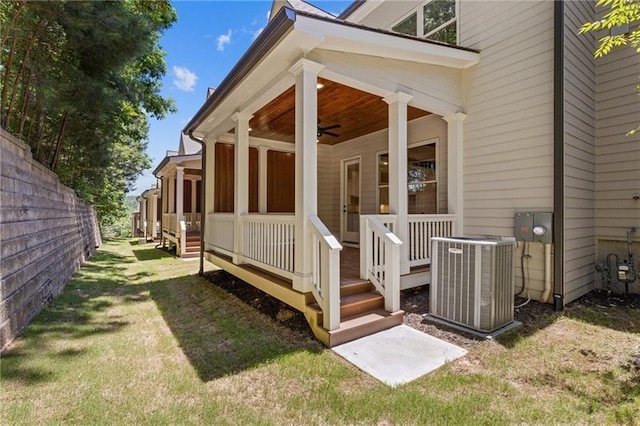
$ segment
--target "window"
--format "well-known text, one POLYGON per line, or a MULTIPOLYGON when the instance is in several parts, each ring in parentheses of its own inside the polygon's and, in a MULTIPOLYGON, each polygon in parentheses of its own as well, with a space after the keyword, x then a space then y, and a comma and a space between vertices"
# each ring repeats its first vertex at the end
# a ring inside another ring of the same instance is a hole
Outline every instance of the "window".
POLYGON ((392 26, 391 30, 399 33, 416 36, 457 45, 457 27, 456 4, 456 0, 429 0, 421 5, 392 26))
POLYGON ((407 181, 408 183, 408 214, 437 214, 437 190, 435 144, 427 144, 408 149, 407 181))
POLYGON ((392 31, 404 34, 415 36, 417 35, 417 12, 414 12, 409 16, 398 23, 392 27, 392 31))
MULTIPOLYGON (((436 161, 436 143, 429 143, 408 148, 407 174, 408 214, 437 214, 437 184, 436 161)), ((388 153, 380 153, 378 157, 378 199, 379 205, 378 210, 380 214, 389 213, 389 180, 388 153)))

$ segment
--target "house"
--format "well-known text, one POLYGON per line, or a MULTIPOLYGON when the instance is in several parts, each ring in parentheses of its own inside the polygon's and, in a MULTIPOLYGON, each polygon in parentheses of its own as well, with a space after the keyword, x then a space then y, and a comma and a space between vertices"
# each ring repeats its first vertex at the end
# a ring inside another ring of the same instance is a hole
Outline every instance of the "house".
POLYGON ((161 181, 161 191, 158 195, 161 223, 159 232, 161 248, 176 249, 176 256, 185 258, 197 257, 200 250, 200 244, 201 208, 200 204, 202 187, 201 158, 200 145, 185 134, 181 134, 178 151, 168 151, 165 157, 152 173, 161 181))
POLYGON ((203 143, 204 227, 202 231, 206 259, 303 312, 319 340, 331 346, 401 322, 400 289, 430 283, 431 238, 435 236, 496 236, 526 240, 529 227, 515 224, 529 213, 548 213, 544 238, 517 242, 515 288, 532 299, 554 303, 556 310, 597 287, 595 264, 610 252, 623 248, 626 229, 639 226, 640 138, 624 134, 637 125, 640 112, 634 91, 640 57, 630 49, 616 51, 604 59, 593 60, 594 36, 576 34, 581 24, 596 17, 593 2, 526 1, 484 2, 458 0, 410 1, 358 0, 337 18, 300 0, 274 1, 269 24, 183 131, 203 143))
POLYGON ((150 188, 142 192, 142 193, 137 199, 139 205, 140 225, 141 231, 140 235, 147 241, 157 241, 160 237, 160 219, 162 206, 161 189, 157 187, 150 188))

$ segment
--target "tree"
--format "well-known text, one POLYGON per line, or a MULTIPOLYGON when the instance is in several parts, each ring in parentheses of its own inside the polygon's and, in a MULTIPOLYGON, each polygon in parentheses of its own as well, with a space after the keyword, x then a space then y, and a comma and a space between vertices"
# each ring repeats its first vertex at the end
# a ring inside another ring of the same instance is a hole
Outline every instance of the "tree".
POLYGON ((63 183, 72 188, 83 198, 96 206, 102 224, 110 224, 126 212, 123 198, 135 179, 150 163, 146 150, 149 118, 161 119, 174 110, 173 101, 160 96, 161 81, 166 71, 164 52, 159 44, 160 34, 176 21, 176 13, 168 1, 123 0, 119 1, 64 1, 48 2, 26 1, 0 1, 0 57, 2 65, 0 69, 0 125, 23 140, 31 147, 34 158, 57 173, 63 183))
MULTIPOLYGON (((636 53, 640 54, 640 7, 640 0, 598 0, 595 6, 607 8, 606 12, 601 19, 583 24, 578 33, 597 32, 603 30, 609 30, 610 34, 601 37, 598 41, 598 45, 594 53, 595 59, 609 54, 615 48, 623 46, 629 46, 636 49, 636 53), (620 29, 620 31, 610 31, 613 29, 620 29)), ((640 130, 640 125, 627 134, 632 135, 640 130)), ((635 88, 640 92, 640 84, 635 88)))

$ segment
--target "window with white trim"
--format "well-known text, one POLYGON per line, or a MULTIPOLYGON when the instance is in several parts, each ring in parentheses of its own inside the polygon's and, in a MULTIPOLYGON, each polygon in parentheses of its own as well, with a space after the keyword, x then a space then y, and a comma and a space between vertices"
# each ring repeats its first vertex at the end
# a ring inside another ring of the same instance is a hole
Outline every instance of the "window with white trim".
MULTIPOLYGON (((435 141, 417 145, 409 146, 407 153, 407 170, 408 214, 437 214, 438 210, 437 201, 436 145, 435 141)), ((378 213, 383 214, 389 213, 389 180, 388 153, 383 152, 378 154, 378 172, 377 176, 378 196, 378 213)))
POLYGON ((457 44, 457 23, 456 0, 429 0, 415 9, 391 26, 391 30, 395 32, 411 35, 453 44, 457 44))

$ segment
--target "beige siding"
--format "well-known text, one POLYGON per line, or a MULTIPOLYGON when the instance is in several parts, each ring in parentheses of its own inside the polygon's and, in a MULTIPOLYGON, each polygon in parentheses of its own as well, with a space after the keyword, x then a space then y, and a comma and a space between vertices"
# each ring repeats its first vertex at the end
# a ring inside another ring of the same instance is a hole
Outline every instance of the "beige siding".
POLYGON ((334 228, 333 206, 330 201, 332 198, 332 192, 333 174, 331 152, 331 146, 322 144, 318 144, 318 189, 317 187, 318 195, 318 216, 325 225, 330 229, 334 228))
MULTIPOLYGON (((633 195, 640 192, 640 132, 632 136, 624 136, 627 132, 640 124, 640 106, 638 102, 638 94, 634 89, 637 84, 640 71, 640 55, 636 54, 632 48, 619 48, 606 57, 596 59, 596 205, 597 260, 604 261, 607 253, 616 252, 625 258, 628 256, 625 241, 627 227, 635 227, 639 229, 633 235, 636 261, 640 256, 640 200, 633 200, 633 195)), ((631 291, 640 292, 640 286, 637 282, 629 287, 631 291)))
POLYGON ((595 248, 595 72, 593 53, 595 39, 593 35, 577 35, 578 30, 582 23, 592 20, 595 14, 593 2, 570 1, 565 3, 564 31, 565 35, 564 62, 565 81, 564 112, 565 121, 564 128, 564 188, 565 194, 564 223, 564 268, 565 302, 569 302, 595 288, 594 274, 595 248))
MULTIPOLYGON (((479 64, 465 71, 466 107, 467 118, 464 123, 464 235, 485 235, 514 236, 514 213, 521 211, 553 211, 553 2, 510 1, 500 2, 461 1, 460 5, 459 24, 460 45, 479 49, 481 57, 479 64)), ((544 246, 529 242, 524 260, 524 271, 527 287, 523 294, 539 300, 544 286, 544 246)), ((524 245, 520 242, 515 257, 516 274, 515 287, 518 292, 522 285, 521 261, 524 245)))
POLYGON ((460 44, 481 50, 481 59, 479 64, 465 71, 466 101, 466 113, 464 143, 464 232, 468 235, 491 235, 514 236, 513 216, 516 211, 552 211, 553 205, 553 2, 485 2, 463 1, 460 5, 460 44))

